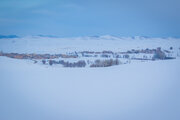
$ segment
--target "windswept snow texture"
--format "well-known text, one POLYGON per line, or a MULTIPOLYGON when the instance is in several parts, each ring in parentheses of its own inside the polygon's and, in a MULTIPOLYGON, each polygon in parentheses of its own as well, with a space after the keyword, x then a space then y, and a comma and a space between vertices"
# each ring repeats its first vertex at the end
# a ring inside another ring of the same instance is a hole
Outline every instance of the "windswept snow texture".
MULTIPOLYGON (((0 59, 0 120, 180 120, 180 58, 178 57, 172 60, 162 60, 143 62, 134 62, 130 64, 126 64, 104 68, 66 68, 50 66, 44 66, 40 64, 34 64, 29 60, 14 59, 1 56, 0 59)), ((102 37, 66 38, 52 38, 32 37, 9 39, 0 39, 0 50, 4 52, 25 53, 55 53, 72 51, 87 50, 99 51, 104 50, 114 50, 114 51, 134 49, 151 48, 161 47, 167 49, 172 46, 175 52, 179 51, 180 42, 179 39, 171 38, 161 39, 163 38, 143 38, 139 37, 135 38, 120 38, 109 36, 101 36, 102 37)))
POLYGON ((168 49, 173 46, 175 50, 179 49, 180 45, 180 39, 176 38, 156 38, 136 37, 116 37, 107 35, 105 36, 86 37, 68 38, 58 38, 48 37, 32 36, 19 38, 9 39, 0 39, 0 51, 6 52, 23 53, 61 53, 65 52, 82 51, 86 50, 91 51, 96 51, 111 50, 115 52, 118 51, 124 51, 134 49, 143 49, 150 48, 148 49, 154 48, 161 47, 164 49, 168 49))

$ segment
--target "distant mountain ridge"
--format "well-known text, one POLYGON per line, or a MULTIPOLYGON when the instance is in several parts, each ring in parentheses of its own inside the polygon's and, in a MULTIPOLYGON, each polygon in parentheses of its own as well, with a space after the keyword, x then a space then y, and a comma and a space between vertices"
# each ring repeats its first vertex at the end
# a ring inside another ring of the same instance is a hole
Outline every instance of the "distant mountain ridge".
POLYGON ((15 35, 0 35, 0 39, 7 38, 19 38, 19 36, 15 35))
POLYGON ((40 38, 77 38, 92 39, 108 39, 106 40, 111 39, 111 40, 122 39, 127 38, 130 39, 143 39, 158 38, 166 39, 169 38, 173 38, 180 39, 177 37, 156 37, 140 36, 131 36, 127 37, 129 36, 123 36, 125 37, 121 36, 107 35, 101 35, 87 36, 71 37, 62 37, 51 35, 44 35, 38 34, 40 35, 30 35, 26 36, 10 35, 0 35, 0 39, 4 39, 19 38, 25 38, 23 37, 27 38, 25 37, 33 38, 37 38, 35 37, 40 38))

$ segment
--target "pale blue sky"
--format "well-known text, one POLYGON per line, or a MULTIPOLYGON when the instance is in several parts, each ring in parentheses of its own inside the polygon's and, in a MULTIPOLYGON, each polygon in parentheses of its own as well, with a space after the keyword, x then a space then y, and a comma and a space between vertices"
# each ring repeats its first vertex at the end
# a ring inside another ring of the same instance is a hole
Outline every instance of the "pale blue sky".
POLYGON ((7 34, 26 35, 36 35, 40 34, 47 35, 53 35, 65 37, 78 36, 106 35, 105 34, 120 36, 138 36, 161 37, 180 37, 180 0, 0 0, 0 34, 9 35, 7 34))

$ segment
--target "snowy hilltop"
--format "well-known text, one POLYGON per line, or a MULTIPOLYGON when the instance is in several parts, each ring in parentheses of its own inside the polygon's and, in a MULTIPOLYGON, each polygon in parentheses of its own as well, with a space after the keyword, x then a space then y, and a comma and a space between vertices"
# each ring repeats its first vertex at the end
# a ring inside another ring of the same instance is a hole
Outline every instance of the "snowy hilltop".
POLYGON ((0 51, 6 52, 11 53, 9 52, 20 53, 49 53, 54 54, 78 51, 102 51, 106 50, 106 51, 110 50, 116 52, 126 51, 129 50, 134 49, 136 50, 149 48, 150 49, 157 49, 155 48, 160 47, 163 49, 168 49, 173 46, 174 50, 178 50, 180 46, 180 39, 178 38, 159 38, 139 37, 119 37, 107 35, 103 36, 73 37, 69 38, 49 37, 44 36, 40 35, 42 36, 28 36, 16 38, 8 38, 0 39, 0 51))

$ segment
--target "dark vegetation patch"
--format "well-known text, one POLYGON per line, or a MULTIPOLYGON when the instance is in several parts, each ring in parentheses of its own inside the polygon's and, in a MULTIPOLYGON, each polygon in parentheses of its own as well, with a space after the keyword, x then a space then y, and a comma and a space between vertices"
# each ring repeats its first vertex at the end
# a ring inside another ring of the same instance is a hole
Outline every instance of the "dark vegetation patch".
MULTIPOLYGON (((67 62, 69 61, 65 62, 64 60, 55 61, 57 60, 48 60, 49 65, 53 66, 51 65, 56 64, 60 64, 64 66, 62 67, 85 67, 86 66, 86 62, 84 60, 80 60, 76 62, 67 62)), ((41 61, 43 62, 41 63, 46 64, 46 61, 44 60, 41 61)))
POLYGON ((100 59, 96 60, 95 61, 94 63, 89 66, 92 67, 111 67, 109 66, 119 65, 120 63, 121 62, 117 59, 113 60, 114 59, 104 60, 98 60, 100 59))

